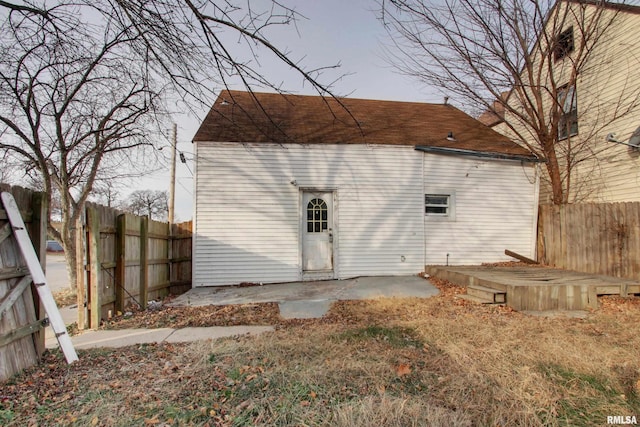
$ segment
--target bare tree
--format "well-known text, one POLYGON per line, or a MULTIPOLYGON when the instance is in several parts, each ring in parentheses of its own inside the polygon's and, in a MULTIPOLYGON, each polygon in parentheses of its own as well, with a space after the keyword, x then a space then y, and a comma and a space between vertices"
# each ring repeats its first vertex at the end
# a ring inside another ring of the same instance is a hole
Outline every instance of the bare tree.
POLYGON ((110 179, 103 179, 95 182, 92 194, 92 200, 107 207, 119 209, 124 207, 124 203, 120 198, 121 192, 123 187, 120 180, 110 179))
POLYGON ((22 161, 25 171, 41 184, 51 203, 54 193, 59 195, 62 225, 59 230, 49 224, 48 233, 62 243, 67 255, 70 280, 75 283, 75 240, 73 231, 96 180, 108 165, 118 165, 125 170, 132 149, 143 149, 151 146, 148 138, 149 116, 159 109, 159 97, 162 87, 156 84, 144 58, 132 59, 130 49, 131 38, 126 29, 115 29, 106 22, 102 32, 94 33, 91 28, 64 11, 54 10, 61 18, 52 25, 53 11, 45 17, 28 13, 12 13, 2 27, 0 51, 0 91, 5 95, 0 106, 0 121, 4 126, 5 133, 0 141, 0 150, 11 153, 22 161))
POLYGON ((274 55, 284 65, 295 70, 321 94, 331 94, 317 79, 322 69, 306 70, 285 51, 281 51, 269 42, 266 32, 271 26, 293 24, 297 16, 296 12, 275 0, 261 4, 264 8, 258 11, 251 2, 204 0, 152 0, 135 2, 112 0, 64 0, 45 2, 25 0, 19 2, 0 0, 0 155, 8 155, 21 163, 27 175, 37 178, 41 188, 51 198, 59 194, 62 223, 61 230, 54 229, 49 221, 49 232, 64 245, 71 284, 75 283, 75 227, 97 182, 112 180, 153 163, 154 153, 152 149, 165 107, 181 98, 193 107, 193 100, 207 104, 217 88, 226 87, 230 81, 238 81, 249 89, 256 86, 281 90, 280 85, 261 73, 259 59, 262 54, 274 55))
POLYGON ((166 220, 168 213, 168 191, 136 190, 127 197, 126 211, 127 210, 136 215, 145 216, 149 216, 150 219, 161 220, 166 220))
MULTIPOLYGON (((580 99, 581 109, 577 108, 576 83, 581 81, 588 88, 588 81, 618 60, 607 54, 607 42, 623 6, 592 0, 545 0, 539 1, 517 0, 443 0, 436 2, 416 0, 381 0, 381 17, 396 45, 389 51, 391 60, 400 70, 455 97, 475 114, 487 110, 503 117, 510 136, 546 161, 546 179, 551 188, 553 203, 560 204, 575 200, 583 183, 574 181, 578 167, 595 160, 600 149, 594 140, 602 140, 603 132, 612 122, 636 111, 640 103, 640 87, 625 81, 625 97, 611 99, 594 92, 580 99), (575 127, 580 120, 581 126, 579 135, 575 127)), ((636 58, 634 63, 621 64, 629 71, 638 67, 636 58)))

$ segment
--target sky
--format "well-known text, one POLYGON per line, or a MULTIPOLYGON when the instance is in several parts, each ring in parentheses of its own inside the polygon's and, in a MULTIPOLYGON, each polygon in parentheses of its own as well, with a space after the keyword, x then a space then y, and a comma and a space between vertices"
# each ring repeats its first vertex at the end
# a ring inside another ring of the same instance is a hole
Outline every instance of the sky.
MULTIPOLYGON (((278 27, 267 33, 269 40, 282 50, 289 51, 291 59, 300 60, 308 68, 340 64, 340 69, 326 71, 320 79, 325 83, 338 79, 332 87, 336 95, 357 98, 442 103, 444 97, 437 90, 424 87, 421 83, 399 73, 384 59, 383 46, 391 44, 382 23, 377 19, 376 2, 369 0, 325 0, 321 1, 289 0, 284 4, 294 7, 298 13, 306 17, 297 20, 297 26, 278 27)), ((174 118, 178 125, 177 149, 185 154, 187 164, 177 163, 176 200, 176 221, 185 221, 192 218, 193 206, 193 174, 194 168, 192 139, 198 128, 200 121, 209 110, 203 106, 197 117, 190 115, 181 115, 174 118)), ((316 95, 308 83, 304 84, 302 77, 298 74, 284 70, 278 60, 261 55, 260 64, 273 81, 289 92, 306 95, 316 95)), ((169 190, 169 169, 167 165, 166 172, 160 171, 137 183, 141 189, 169 190)), ((238 84, 236 88, 232 83, 231 89, 244 89, 238 84)), ((169 136, 170 123, 166 129, 169 136)), ((455 99, 450 102, 455 105, 455 99)))

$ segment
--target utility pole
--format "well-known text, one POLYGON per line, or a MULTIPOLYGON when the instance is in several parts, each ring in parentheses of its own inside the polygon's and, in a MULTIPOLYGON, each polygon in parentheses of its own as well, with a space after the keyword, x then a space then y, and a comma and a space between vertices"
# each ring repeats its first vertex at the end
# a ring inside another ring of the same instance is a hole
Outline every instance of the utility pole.
POLYGON ((176 168, 177 142, 177 124, 173 122, 171 147, 170 180, 169 200, 168 213, 168 219, 170 228, 174 221, 175 201, 176 168))

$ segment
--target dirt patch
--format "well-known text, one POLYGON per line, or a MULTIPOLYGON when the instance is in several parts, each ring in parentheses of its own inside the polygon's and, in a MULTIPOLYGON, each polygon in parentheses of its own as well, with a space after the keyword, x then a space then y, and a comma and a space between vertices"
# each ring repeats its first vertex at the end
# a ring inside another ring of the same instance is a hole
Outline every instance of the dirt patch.
POLYGON ((264 303, 262 304, 251 304, 220 306, 178 307, 159 306, 155 309, 142 311, 138 310, 133 310, 124 315, 114 317, 110 320, 103 322, 101 329, 163 328, 169 327, 173 328, 219 326, 256 325, 277 325, 281 320, 277 303, 264 303))

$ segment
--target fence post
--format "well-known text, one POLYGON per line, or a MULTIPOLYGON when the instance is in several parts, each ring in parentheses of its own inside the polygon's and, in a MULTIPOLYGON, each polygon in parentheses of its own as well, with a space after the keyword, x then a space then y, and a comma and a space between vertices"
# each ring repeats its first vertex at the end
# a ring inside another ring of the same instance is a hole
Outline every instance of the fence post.
POLYGON ((560 268, 567 268, 566 256, 567 258, 567 236, 568 234, 566 218, 566 205, 559 205, 559 213, 560 231, 559 236, 560 242, 560 256, 558 260, 560 268))
MULTIPOLYGON (((42 266, 46 269, 46 249, 47 227, 47 205, 44 193, 33 193, 31 198, 32 206, 31 238, 35 250, 42 266)), ((45 338, 44 329, 40 329, 39 331, 33 334, 35 348, 38 355, 42 355, 45 349, 45 338)), ((32 292, 36 317, 37 320, 43 320, 46 316, 46 312, 37 292, 32 292)))
POLYGON ((97 329, 99 326, 101 318, 101 312, 100 291, 99 280, 101 267, 99 254, 100 238, 100 224, 97 211, 94 207, 87 207, 88 241, 90 272, 89 301, 90 303, 90 328, 97 329))
POLYGON ((120 312, 124 312, 125 290, 126 280, 126 222, 126 214, 121 214, 117 216, 116 223, 116 236, 115 251, 116 249, 115 260, 116 264, 115 271, 115 307, 116 313, 120 312))
POLYGON ((140 273, 139 302, 143 310, 147 308, 149 274, 148 273, 148 256, 147 252, 148 244, 148 234, 149 216, 141 217, 140 230, 140 273))
POLYGON ((86 314, 87 308, 87 293, 85 287, 85 277, 86 273, 85 266, 85 252, 84 245, 86 236, 81 214, 76 221, 76 233, 75 237, 76 251, 76 281, 77 303, 77 322, 79 331, 87 328, 87 318, 86 314))

